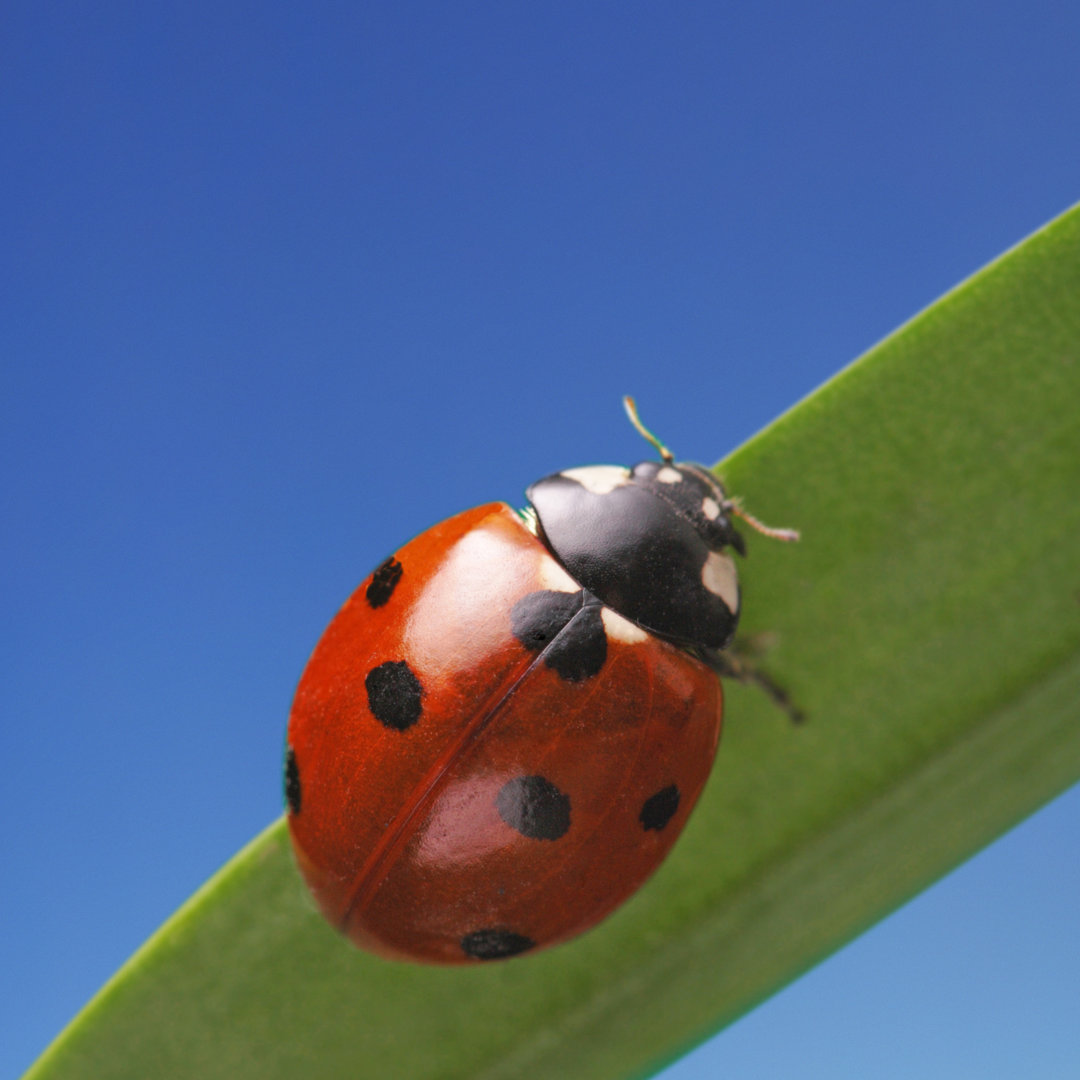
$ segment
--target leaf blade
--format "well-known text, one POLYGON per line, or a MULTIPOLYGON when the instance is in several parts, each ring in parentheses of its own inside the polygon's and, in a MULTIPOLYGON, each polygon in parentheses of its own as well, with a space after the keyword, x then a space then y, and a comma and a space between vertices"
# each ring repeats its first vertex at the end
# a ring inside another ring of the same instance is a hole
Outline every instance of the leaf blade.
POLYGON ((744 569, 748 630, 779 634, 766 664, 807 710, 810 722, 795 730, 750 691, 733 687, 717 773, 676 852, 650 885, 606 925, 574 944, 513 963, 454 971, 391 964, 352 951, 321 923, 294 873, 280 821, 257 839, 171 919, 104 989, 27 1075, 36 1080, 145 1075, 152 1068, 172 1077, 390 1075, 507 1078, 556 1070, 580 1077, 624 1077, 658 1064, 738 1015, 1080 777, 1080 499, 1080 434, 1072 416, 1080 396, 1080 212, 1074 209, 943 298, 739 450, 722 467, 729 484, 761 518, 802 528, 805 540, 794 550, 758 541, 744 569))

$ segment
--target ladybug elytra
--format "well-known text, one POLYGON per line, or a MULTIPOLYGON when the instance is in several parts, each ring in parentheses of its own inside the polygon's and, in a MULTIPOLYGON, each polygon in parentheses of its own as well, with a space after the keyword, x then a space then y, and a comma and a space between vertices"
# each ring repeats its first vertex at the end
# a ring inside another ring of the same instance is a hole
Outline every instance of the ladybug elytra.
POLYGON ((563 470, 530 486, 525 512, 496 502, 460 513, 414 538, 381 564, 347 601, 318 642, 300 681, 289 719, 285 785, 289 829, 298 864, 324 915, 357 944, 390 957, 445 964, 502 959, 565 941, 596 924, 638 889, 671 850, 708 778, 720 735, 724 702, 717 672, 731 671, 723 653, 738 623, 740 600, 734 554, 745 550, 733 516, 778 539, 795 539, 791 531, 768 529, 743 511, 705 467, 680 462, 641 425, 631 399, 625 399, 630 418, 661 456, 630 468, 605 465, 563 470))

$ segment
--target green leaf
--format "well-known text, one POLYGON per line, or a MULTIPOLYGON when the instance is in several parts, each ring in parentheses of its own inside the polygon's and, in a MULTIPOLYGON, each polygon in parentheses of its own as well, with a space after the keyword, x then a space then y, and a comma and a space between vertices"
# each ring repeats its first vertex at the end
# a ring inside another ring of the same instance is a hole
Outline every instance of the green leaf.
POLYGON ((352 949, 321 922, 294 871, 282 822, 277 823, 235 858, 137 953, 31 1070, 33 1080, 92 1078, 408 1078, 624 1077, 660 1064, 739 1015, 944 873, 1080 777, 1080 211, 1073 210, 957 289, 805 400, 722 465, 728 483, 761 518, 803 529, 803 543, 788 547, 755 537, 745 566, 746 630, 776 635, 765 665, 807 711, 807 723, 795 727, 757 691, 731 687, 725 737, 711 785, 675 854, 639 895, 602 927, 570 945, 502 964, 448 971, 385 962, 352 949))

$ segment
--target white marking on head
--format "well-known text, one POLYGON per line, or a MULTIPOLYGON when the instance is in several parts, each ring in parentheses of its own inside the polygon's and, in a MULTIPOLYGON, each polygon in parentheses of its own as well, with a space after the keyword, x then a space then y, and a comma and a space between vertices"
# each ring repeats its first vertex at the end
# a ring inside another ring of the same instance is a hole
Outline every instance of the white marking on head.
POLYGON ((562 566, 546 552, 539 562, 538 571, 539 584, 541 588, 557 592, 574 593, 579 591, 580 587, 562 566))
POLYGON ((603 607, 601 614, 607 637, 612 640, 621 642, 625 644, 637 644, 647 639, 648 633, 640 627, 626 619, 608 607, 603 607))
POLYGON ((710 497, 706 496, 703 500, 702 505, 702 510, 706 518, 710 520, 714 520, 719 516, 721 508, 718 502, 710 497))
POLYGON ((656 473, 655 479, 662 483, 671 484, 680 483, 683 479, 683 474, 676 469, 670 466, 665 466, 656 473))
POLYGON ((736 567, 732 557, 716 552, 710 552, 702 571, 702 583, 707 590, 720 598, 733 614, 738 610, 739 599, 736 567))
POLYGON ((579 483, 587 490, 596 495, 603 495, 629 483, 630 475, 629 469, 622 466, 599 465, 574 468, 562 471, 561 475, 579 483))

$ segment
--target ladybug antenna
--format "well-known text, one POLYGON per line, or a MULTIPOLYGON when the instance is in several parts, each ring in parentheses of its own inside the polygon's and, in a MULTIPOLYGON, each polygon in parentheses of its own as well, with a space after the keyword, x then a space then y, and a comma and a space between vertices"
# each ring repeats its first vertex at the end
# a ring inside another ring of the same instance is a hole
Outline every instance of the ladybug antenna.
POLYGON ((655 447, 664 462, 670 464, 674 462, 674 455, 662 442, 645 427, 639 418, 635 401, 628 395, 623 398, 624 407, 631 422, 640 434, 651 444, 655 447))
POLYGON ((786 528, 775 528, 765 524, 745 510, 738 499, 729 497, 724 502, 724 508, 746 523, 762 535, 779 541, 794 542, 800 540, 800 534, 798 530, 786 528))
MULTIPOLYGON (((723 508, 745 522, 756 531, 765 536, 779 541, 794 542, 800 540, 800 533, 795 529, 771 527, 744 510, 738 498, 727 497, 723 499, 723 508)), ((624 408, 632 424, 643 437, 656 448, 664 462, 668 464, 674 464, 674 455, 661 441, 644 426, 639 417, 636 404, 632 396, 626 395, 623 399, 624 408)), ((696 471, 705 472, 697 467, 684 465, 683 468, 692 468, 696 471)), ((723 489, 719 487, 719 493, 723 494, 723 489)))

